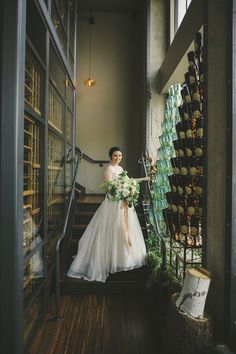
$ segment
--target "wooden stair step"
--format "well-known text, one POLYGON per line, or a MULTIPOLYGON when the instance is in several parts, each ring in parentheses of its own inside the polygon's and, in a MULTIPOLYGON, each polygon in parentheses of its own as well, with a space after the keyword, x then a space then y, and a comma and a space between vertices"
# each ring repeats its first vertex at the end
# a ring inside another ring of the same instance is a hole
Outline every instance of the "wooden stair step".
POLYGON ((146 285, 147 280, 149 272, 146 266, 144 266, 139 268, 128 271, 119 272, 112 274, 111 273, 105 282, 87 281, 81 278, 76 278, 66 277, 63 283, 61 283, 61 290, 63 294, 77 294, 100 293, 106 294, 109 293, 116 293, 114 294, 123 293, 145 293, 149 290, 146 285))
POLYGON ((73 230, 85 230, 87 228, 88 224, 73 224, 73 230))

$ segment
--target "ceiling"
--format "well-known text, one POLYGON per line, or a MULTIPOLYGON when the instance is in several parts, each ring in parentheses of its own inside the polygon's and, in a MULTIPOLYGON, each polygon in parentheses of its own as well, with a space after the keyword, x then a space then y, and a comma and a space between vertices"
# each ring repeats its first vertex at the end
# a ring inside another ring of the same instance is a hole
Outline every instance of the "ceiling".
POLYGON ((146 2, 146 0, 77 0, 78 4, 78 8, 79 12, 89 11, 92 7, 93 12, 131 12, 143 9, 146 2))

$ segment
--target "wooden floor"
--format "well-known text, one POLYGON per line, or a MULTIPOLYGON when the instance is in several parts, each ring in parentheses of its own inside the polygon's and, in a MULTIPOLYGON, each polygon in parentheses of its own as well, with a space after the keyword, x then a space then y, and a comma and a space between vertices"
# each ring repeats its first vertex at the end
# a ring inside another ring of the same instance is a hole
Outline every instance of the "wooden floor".
POLYGON ((63 319, 58 323, 49 320, 54 315, 51 312, 47 320, 35 336, 34 340, 27 354, 162 354, 160 339, 162 320, 157 304, 157 295, 147 295, 141 294, 137 295, 97 295, 65 296, 61 298, 61 306, 63 319))

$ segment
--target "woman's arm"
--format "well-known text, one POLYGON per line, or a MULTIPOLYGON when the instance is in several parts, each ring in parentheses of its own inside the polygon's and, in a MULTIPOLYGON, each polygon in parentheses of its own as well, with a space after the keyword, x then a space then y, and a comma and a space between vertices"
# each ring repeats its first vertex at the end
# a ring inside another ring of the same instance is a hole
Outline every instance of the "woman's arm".
POLYGON ((111 180, 112 180, 112 170, 111 166, 109 166, 105 169, 103 179, 104 177, 104 182, 111 180))
POLYGON ((145 181, 150 181, 150 177, 146 176, 147 177, 139 178, 135 178, 135 180, 139 183, 145 181))

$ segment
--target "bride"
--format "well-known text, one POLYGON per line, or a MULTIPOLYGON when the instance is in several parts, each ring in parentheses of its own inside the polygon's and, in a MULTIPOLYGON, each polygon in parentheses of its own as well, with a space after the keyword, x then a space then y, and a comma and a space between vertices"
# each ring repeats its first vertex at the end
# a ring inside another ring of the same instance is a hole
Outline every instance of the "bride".
MULTIPOLYGON (((83 278, 90 281, 96 281, 105 282, 110 273, 129 270, 140 267, 145 264, 145 260, 146 250, 142 232, 135 209, 126 205, 121 201, 117 202, 110 200, 106 197, 94 215, 80 240, 78 246, 78 252, 71 265, 67 273, 68 277, 83 278), (125 215, 125 207, 127 212, 127 221, 125 215)), ((122 159, 122 153, 120 147, 112 147, 109 152, 111 162, 106 168, 104 172, 104 181, 115 180, 123 170, 119 165, 122 159)), ((138 183, 144 180, 149 180, 149 177, 137 179, 138 183)))

